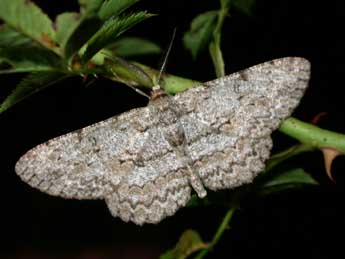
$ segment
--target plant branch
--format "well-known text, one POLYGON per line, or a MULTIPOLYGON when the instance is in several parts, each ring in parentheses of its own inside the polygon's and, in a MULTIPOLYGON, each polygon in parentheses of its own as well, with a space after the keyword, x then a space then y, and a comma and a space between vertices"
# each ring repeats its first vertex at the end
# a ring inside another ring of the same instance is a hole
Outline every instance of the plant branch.
POLYGON ((302 143, 316 149, 329 148, 333 148, 337 150, 343 154, 345 154, 345 134, 338 133, 323 129, 320 128, 312 124, 304 122, 292 117, 290 117, 283 122, 279 129, 279 131, 289 136, 298 140, 302 143))
POLYGON ((237 204, 239 203, 234 202, 230 208, 226 213, 223 219, 211 241, 207 248, 204 249, 199 252, 194 259, 201 259, 205 257, 213 248, 218 242, 222 236, 226 229, 227 230, 229 228, 229 224, 231 220, 233 217, 234 213, 237 209, 239 205, 237 204))
POLYGON ((227 1, 222 0, 220 1, 221 5, 221 9, 218 12, 218 17, 216 26, 213 33, 213 40, 209 45, 209 51, 215 70, 217 78, 224 76, 225 76, 225 67, 222 53, 221 48, 221 32, 224 21, 226 16, 228 15, 229 9, 227 1))

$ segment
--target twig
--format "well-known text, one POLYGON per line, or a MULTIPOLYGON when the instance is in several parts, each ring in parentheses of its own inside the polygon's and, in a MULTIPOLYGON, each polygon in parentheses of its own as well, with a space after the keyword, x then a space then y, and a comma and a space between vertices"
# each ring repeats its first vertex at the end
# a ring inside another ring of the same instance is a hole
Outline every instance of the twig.
POLYGON ((214 247, 218 242, 224 233, 229 227, 229 224, 231 220, 233 217, 234 213, 237 209, 239 205, 238 204, 237 202, 233 202, 231 207, 230 208, 226 213, 214 236, 208 247, 202 250, 198 253, 194 259, 201 259, 205 257, 214 247))

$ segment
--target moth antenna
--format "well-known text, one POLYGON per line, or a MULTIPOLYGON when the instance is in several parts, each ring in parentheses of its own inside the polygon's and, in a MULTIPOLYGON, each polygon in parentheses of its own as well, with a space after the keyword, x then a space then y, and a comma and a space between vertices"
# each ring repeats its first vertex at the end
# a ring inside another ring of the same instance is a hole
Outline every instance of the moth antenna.
POLYGON ((153 90, 159 90, 160 88, 160 83, 161 77, 163 73, 165 70, 168 58, 171 51, 172 47, 176 34, 176 26, 173 31, 173 33, 165 56, 157 78, 157 86, 154 87, 153 90))
MULTIPOLYGON (((116 77, 118 81, 124 84, 129 87, 133 90, 137 92, 139 94, 150 99, 151 99, 151 96, 150 96, 143 91, 139 89, 126 80, 122 80, 120 76, 110 67, 110 70, 114 77, 116 77)), ((136 66, 132 65, 124 60, 120 59, 122 58, 117 57, 117 62, 119 62, 122 64, 126 64, 127 66, 131 66, 133 69, 135 66, 135 69, 148 77, 149 77, 143 70, 136 66)), ((107 61, 108 60, 110 62, 115 62, 114 57, 113 57, 107 53, 104 53, 106 57, 108 57, 107 61)))

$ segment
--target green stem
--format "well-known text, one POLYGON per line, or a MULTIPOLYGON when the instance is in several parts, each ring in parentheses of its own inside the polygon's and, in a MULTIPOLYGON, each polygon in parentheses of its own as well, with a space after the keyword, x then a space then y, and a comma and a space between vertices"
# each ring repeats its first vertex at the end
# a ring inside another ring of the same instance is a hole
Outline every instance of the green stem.
MULTIPOLYGON (((129 62, 122 59, 115 57, 108 60, 112 62, 107 63, 107 68, 112 75, 106 77, 111 80, 121 82, 136 87, 140 86, 144 88, 150 89, 153 87, 159 73, 159 71, 151 68, 145 65, 135 62, 129 62)), ((163 74, 161 77, 162 82, 162 86, 167 94, 175 94, 179 92, 183 92, 189 88, 202 84, 200 82, 168 74, 163 74)))
POLYGON ((290 117, 283 122, 279 129, 279 131, 289 136, 298 140, 302 143, 311 147, 315 148, 320 149, 328 147, 329 148, 333 148, 339 151, 345 155, 345 134, 338 133, 323 129, 320 128, 312 124, 303 122, 297 119, 290 117))
POLYGON ((225 66, 221 49, 221 32, 224 21, 229 12, 229 8, 227 2, 228 1, 225 1, 221 0, 221 8, 218 13, 218 16, 217 23, 213 32, 213 40, 209 45, 209 52, 215 69, 216 75, 217 78, 225 76, 225 66))
POLYGON ((229 209, 225 215, 211 242, 210 247, 211 248, 215 246, 218 242, 223 234, 225 230, 229 228, 229 223, 233 216, 235 211, 236 211, 237 207, 238 206, 234 206, 229 209))
POLYGON ((238 203, 234 203, 234 205, 230 207, 230 208, 226 213, 214 236, 208 247, 200 251, 194 259, 201 259, 205 257, 214 247, 218 242, 222 236, 226 229, 227 230, 229 228, 229 224, 231 220, 233 217, 234 213, 237 209, 238 207, 238 203))
POLYGON ((225 75, 225 67, 222 54, 221 49, 219 44, 217 44, 216 40, 212 42, 211 42, 209 46, 209 50, 212 61, 215 69, 216 75, 217 78, 222 77, 225 75))

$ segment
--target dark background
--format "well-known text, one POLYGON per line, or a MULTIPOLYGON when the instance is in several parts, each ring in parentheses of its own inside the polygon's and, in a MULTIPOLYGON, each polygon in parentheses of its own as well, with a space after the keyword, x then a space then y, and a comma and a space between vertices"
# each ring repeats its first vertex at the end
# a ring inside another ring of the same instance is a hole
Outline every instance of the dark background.
MULTIPOLYGON (((197 229, 205 240, 210 240, 225 211, 220 208, 186 208, 157 225, 139 227, 111 217, 103 201, 87 201, 65 200, 47 195, 29 187, 16 176, 14 169, 15 161, 30 148, 53 137, 107 118, 132 108, 145 105, 147 100, 127 87, 100 79, 89 87, 84 87, 80 79, 71 79, 41 92, 0 115, 0 142, 1 146, 0 167, 1 178, 0 197, 1 201, 0 220, 0 258, 78 258, 82 259, 125 258, 154 258, 175 244, 180 234, 187 228, 197 229)), ((268 0, 258 1, 250 17, 233 10, 224 27, 222 48, 228 74, 258 63, 285 56, 300 56, 309 59, 312 65, 310 88, 293 116, 308 122, 321 111, 329 114, 318 123, 321 127, 345 133, 345 101, 343 77, 345 73, 345 39, 344 32, 345 4, 344 0, 315 1, 268 0)), ((335 159, 333 170, 337 184, 330 183, 324 171, 321 152, 303 155, 289 162, 296 166, 302 166, 320 182, 320 186, 282 193, 247 202, 233 219, 232 226, 208 258, 249 258, 253 257, 280 258, 302 257, 309 258, 334 258, 343 253, 344 239, 344 177, 345 157, 335 159)), ((141 8, 160 15, 141 24, 131 31, 133 35, 145 37, 157 42, 163 47, 168 45, 173 30, 176 26, 178 31, 166 72, 202 81, 214 79, 213 67, 206 53, 194 63, 181 43, 182 33, 188 29, 190 21, 198 14, 218 6, 218 1, 142 1, 136 8, 141 8)), ((51 17, 66 10, 77 10, 76 1, 66 0, 54 1, 36 0, 51 17)), ((0 77, 0 99, 4 98, 22 77, 16 75, 0 77)), ((294 141, 279 133, 274 133, 275 151, 290 146, 294 141)), ((140 61, 158 68, 160 57, 148 57, 140 61)))

